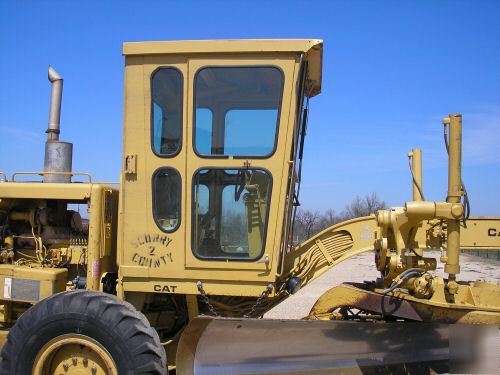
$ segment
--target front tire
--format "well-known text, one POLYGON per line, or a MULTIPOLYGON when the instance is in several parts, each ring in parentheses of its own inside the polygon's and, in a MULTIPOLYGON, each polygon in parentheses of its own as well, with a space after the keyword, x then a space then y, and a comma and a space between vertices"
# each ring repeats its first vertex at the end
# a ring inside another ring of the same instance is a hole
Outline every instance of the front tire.
POLYGON ((23 313, 9 333, 7 341, 2 350, 2 361, 0 367, 0 375, 51 374, 62 372, 69 375, 73 372, 78 373, 118 375, 164 375, 166 371, 166 355, 156 332, 149 324, 146 318, 129 303, 121 301, 115 296, 103 293, 90 291, 70 291, 56 294, 39 302, 23 313))

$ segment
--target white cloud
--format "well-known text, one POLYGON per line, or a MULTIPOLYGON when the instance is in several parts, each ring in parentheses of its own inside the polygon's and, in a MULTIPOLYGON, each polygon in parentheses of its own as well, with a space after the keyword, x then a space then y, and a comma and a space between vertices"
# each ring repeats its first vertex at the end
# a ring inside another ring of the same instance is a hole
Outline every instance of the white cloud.
POLYGON ((0 126, 0 132, 4 134, 7 134, 18 139, 24 140, 28 139, 35 140, 40 140, 40 139, 44 138, 43 134, 36 132, 24 130, 12 127, 2 126, 0 126))

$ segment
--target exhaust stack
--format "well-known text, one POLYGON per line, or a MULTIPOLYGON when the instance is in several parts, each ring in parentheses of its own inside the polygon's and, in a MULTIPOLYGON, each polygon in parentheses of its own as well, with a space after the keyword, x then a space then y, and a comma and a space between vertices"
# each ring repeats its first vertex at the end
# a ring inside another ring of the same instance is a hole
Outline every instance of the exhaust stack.
POLYGON ((49 65, 48 76, 48 80, 52 83, 50 105, 48 130, 46 130, 47 136, 47 140, 45 146, 44 171, 49 173, 43 176, 44 183, 71 183, 71 174, 49 174, 52 172, 72 172, 72 157, 73 143, 59 141, 60 127, 60 117, 62 96, 63 80, 61 76, 49 65))

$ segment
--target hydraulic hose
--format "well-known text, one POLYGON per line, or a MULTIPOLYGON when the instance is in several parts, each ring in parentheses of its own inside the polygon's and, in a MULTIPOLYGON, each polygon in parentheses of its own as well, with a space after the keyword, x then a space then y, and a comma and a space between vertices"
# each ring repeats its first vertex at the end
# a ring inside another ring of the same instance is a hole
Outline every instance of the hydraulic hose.
POLYGON ((411 268, 407 270, 406 270, 399 275, 398 274, 397 280, 393 281, 393 282, 389 288, 383 290, 381 294, 387 294, 393 291, 402 284, 402 282, 409 278, 413 276, 420 275, 425 272, 425 270, 420 268, 411 268))

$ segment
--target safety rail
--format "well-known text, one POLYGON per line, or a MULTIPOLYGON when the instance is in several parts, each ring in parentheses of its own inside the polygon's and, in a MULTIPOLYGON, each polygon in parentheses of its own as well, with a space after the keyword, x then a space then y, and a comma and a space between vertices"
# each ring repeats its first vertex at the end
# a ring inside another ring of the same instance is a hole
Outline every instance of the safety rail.
MULTIPOLYGON (((41 176, 48 175, 61 175, 80 176, 84 176, 88 178, 88 183, 92 183, 92 178, 91 174, 83 172, 16 172, 12 174, 11 178, 11 182, 16 182, 15 177, 21 175, 37 175, 41 176)), ((16 181, 19 182, 24 182, 22 181, 16 181)))

